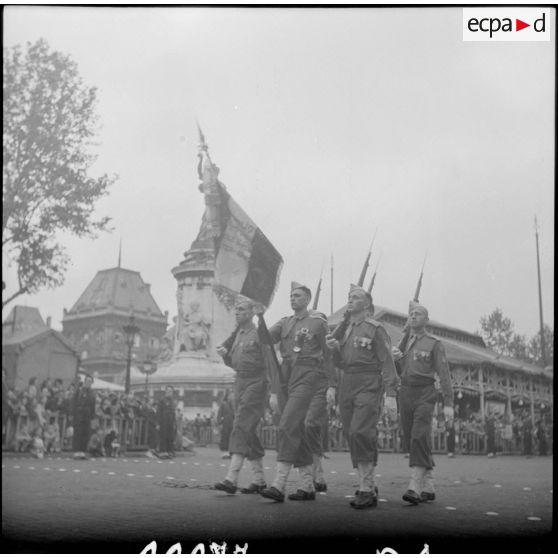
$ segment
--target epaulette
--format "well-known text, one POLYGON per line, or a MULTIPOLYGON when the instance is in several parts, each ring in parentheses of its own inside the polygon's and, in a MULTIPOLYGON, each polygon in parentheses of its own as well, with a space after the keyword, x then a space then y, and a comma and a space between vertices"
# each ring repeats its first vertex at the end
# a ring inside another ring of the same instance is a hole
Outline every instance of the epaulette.
POLYGON ((370 317, 366 317, 364 320, 365 322, 375 326, 376 327, 384 327, 382 323, 377 321, 370 317))
POLYGON ((438 342, 441 342, 441 340, 439 337, 435 336, 429 332, 426 332, 424 336, 438 342))
POLYGON ((307 317, 316 318, 326 322, 327 324, 327 317, 321 312, 319 312, 315 310, 310 310, 309 312, 309 316, 307 317))
POLYGON ((441 339, 440 338, 435 336, 431 333, 427 331, 425 333, 425 337, 428 337, 437 341, 441 341, 441 339))

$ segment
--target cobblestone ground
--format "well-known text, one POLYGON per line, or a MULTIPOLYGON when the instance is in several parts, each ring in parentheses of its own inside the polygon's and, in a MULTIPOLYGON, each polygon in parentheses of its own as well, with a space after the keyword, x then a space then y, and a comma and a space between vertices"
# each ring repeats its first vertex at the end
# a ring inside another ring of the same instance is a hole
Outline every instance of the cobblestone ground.
MULTIPOLYGON (((248 553, 322 552, 373 553, 388 546, 400 552, 419 553, 427 543, 431 552, 472 553, 513 553, 549 552, 552 529, 552 458, 460 456, 454 459, 438 455, 436 471, 437 489, 435 502, 411 507, 400 499, 408 481, 407 460, 400 454, 381 454, 376 476, 380 492, 379 508, 354 511, 348 504, 355 490, 357 478, 346 453, 331 453, 325 463, 328 491, 318 495, 316 501, 275 503, 253 495, 228 495, 212 489, 213 483, 224 477, 228 463, 215 448, 201 448, 193 455, 189 454, 162 461, 144 456, 77 460, 64 455, 37 460, 30 457, 2 456, 2 532, 4 552, 51 553, 55 552, 104 553, 139 553, 150 541, 156 541, 160 553, 179 542, 183 553, 190 553, 198 543, 203 543, 206 553, 211 553, 209 544, 226 542, 230 549, 248 543, 248 553)), ((276 452, 268 452, 264 460, 267 478, 272 480, 276 452)), ((239 485, 244 486, 250 482, 248 471, 243 470, 239 485)), ((295 490, 298 475, 294 471, 289 482, 289 490, 295 490)))

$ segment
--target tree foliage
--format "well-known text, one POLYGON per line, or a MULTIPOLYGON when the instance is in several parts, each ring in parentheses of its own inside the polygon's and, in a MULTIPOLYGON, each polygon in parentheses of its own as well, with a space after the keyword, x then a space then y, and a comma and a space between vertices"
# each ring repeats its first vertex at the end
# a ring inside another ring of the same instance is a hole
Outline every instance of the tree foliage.
MULTIPOLYGON (((483 338, 488 348, 499 354, 543 366, 540 334, 538 333, 530 338, 515 332, 513 323, 509 318, 505 317, 501 309, 496 308, 490 315, 481 317, 480 321, 481 329, 480 334, 483 338)), ((546 365, 553 365, 553 332, 549 326, 545 324, 544 328, 546 360, 546 365)))
POLYGON ((57 242, 56 235, 61 232, 84 236, 94 236, 98 232, 107 229, 109 217, 94 218, 93 214, 97 200, 105 195, 114 178, 106 175, 96 178, 89 177, 89 169, 96 159, 94 152, 95 137, 98 131, 98 117, 96 113, 96 88, 86 86, 78 72, 77 64, 67 55, 52 50, 43 38, 33 44, 4 48, 3 85, 3 212, 2 245, 3 260, 9 267, 13 266, 17 274, 18 285, 15 291, 3 297, 3 306, 21 294, 35 292, 42 288, 53 288, 62 284, 69 259, 63 246, 57 242))

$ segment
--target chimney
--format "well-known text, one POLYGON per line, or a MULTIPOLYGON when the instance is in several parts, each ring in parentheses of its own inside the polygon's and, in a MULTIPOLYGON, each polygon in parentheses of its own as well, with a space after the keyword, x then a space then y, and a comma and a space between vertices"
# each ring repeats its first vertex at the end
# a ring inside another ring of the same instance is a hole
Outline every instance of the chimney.
POLYGON ((51 328, 51 316, 48 316, 46 319, 46 324, 47 328, 51 328))

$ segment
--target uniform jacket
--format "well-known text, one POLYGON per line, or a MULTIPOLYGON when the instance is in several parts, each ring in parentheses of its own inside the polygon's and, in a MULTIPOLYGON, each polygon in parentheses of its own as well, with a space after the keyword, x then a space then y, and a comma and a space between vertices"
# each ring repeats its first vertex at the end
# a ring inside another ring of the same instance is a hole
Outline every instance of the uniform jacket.
POLYGON ((174 423, 176 417, 175 414, 175 405, 174 400, 165 396, 159 400, 157 407, 157 418, 159 422, 174 423))
POLYGON ((360 372, 381 373, 387 396, 394 396, 398 385, 398 379, 391 352, 391 344, 389 336, 381 324, 369 317, 364 316, 356 321, 351 321, 343 337, 340 341, 340 350, 334 353, 334 363, 347 373, 360 372))
POLYGON ((75 391, 73 398, 72 413, 74 417, 78 415, 86 419, 91 419, 95 417, 95 410, 96 400, 95 395, 91 389, 81 386, 75 391))
POLYGON ((319 367, 323 373, 327 375, 329 386, 335 386, 334 370, 331 360, 331 354, 325 343, 325 337, 329 330, 326 318, 319 312, 306 310, 298 316, 294 315, 283 318, 271 327, 269 331, 272 341, 280 344, 279 348, 283 361, 292 362, 297 360, 314 359, 319 363, 319 367), (295 353, 294 349, 296 345, 300 346, 300 351, 295 353), (308 331, 304 335, 304 330, 308 331))
POLYGON ((424 332, 418 336, 411 334, 403 355, 399 362, 401 366, 401 380, 404 385, 425 385, 430 383, 434 384, 437 375, 440 381, 445 406, 453 406, 453 393, 450 375, 444 347, 441 341, 429 333, 424 332))
POLYGON ((225 359, 225 363, 236 371, 240 377, 251 377, 263 375, 265 366, 262 348, 256 328, 251 322, 248 326, 238 329, 230 351, 225 359))

